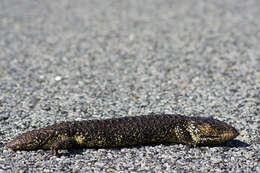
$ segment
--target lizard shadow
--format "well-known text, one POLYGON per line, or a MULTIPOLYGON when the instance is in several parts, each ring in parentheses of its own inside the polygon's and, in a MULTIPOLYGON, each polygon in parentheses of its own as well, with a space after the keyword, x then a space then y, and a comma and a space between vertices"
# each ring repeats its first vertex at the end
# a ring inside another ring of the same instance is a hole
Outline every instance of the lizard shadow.
MULTIPOLYGON (((211 148, 220 147, 224 148, 226 150, 233 148, 242 148, 250 146, 248 143, 243 142, 239 140, 233 140, 221 144, 209 145, 200 145, 199 148, 203 147, 207 147, 211 148)), ((152 144, 140 145, 124 147, 102 147, 86 148, 89 149, 95 150, 102 149, 108 149, 114 151, 119 151, 123 148, 129 148, 127 149, 136 148, 140 148, 144 146, 156 146, 161 144, 166 146, 177 145, 177 143, 158 143, 156 144, 152 144)), ((79 155, 83 155, 84 149, 85 148, 80 148, 76 149, 72 149, 68 151, 70 152, 63 153, 60 155, 67 156, 72 156, 79 155)), ((196 148, 192 146, 187 146, 187 149, 192 148, 196 148)))
POLYGON ((250 146, 248 143, 243 142, 239 140, 230 140, 232 141, 228 141, 224 143, 220 144, 216 144, 208 145, 209 148, 219 147, 232 148, 242 148, 250 146))
POLYGON ((218 146, 221 146, 231 148, 244 148, 250 146, 250 144, 243 142, 239 140, 235 140, 237 139, 230 141, 229 141, 221 145, 218 146))

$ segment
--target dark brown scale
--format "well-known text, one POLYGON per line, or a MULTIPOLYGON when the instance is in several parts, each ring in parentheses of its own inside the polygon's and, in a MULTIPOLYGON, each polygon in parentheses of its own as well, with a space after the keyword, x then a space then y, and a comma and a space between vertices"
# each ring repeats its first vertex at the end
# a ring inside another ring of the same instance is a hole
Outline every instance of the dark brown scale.
POLYGON ((233 139, 239 134, 233 127, 223 122, 211 118, 193 117, 188 117, 180 115, 144 115, 142 116, 117 118, 111 119, 82 121, 66 122, 50 126, 37 130, 30 131, 17 137, 15 139, 8 143, 8 147, 17 150, 29 150, 42 148, 43 149, 51 149, 54 155, 58 155, 58 150, 82 147, 118 147, 168 142, 181 143, 195 146, 199 145, 218 144, 233 139))

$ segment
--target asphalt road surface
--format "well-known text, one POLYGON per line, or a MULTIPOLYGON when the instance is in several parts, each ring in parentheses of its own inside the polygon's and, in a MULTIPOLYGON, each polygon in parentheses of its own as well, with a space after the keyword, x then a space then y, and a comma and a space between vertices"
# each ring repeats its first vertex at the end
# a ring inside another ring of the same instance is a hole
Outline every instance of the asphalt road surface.
POLYGON ((260 0, 195 1, 131 0, 127 1, 111 0, 79 0, 75 1, 65 0, 0 0, 0 172, 146 172, 260 172, 260 0), (165 144, 113 149, 74 149, 70 151, 62 151, 63 155, 59 157, 52 156, 49 150, 23 151, 13 151, 7 148, 6 143, 19 134, 29 130, 36 129, 62 121, 67 121, 143 115, 151 113, 179 113, 189 116, 213 117, 233 125, 241 133, 236 139, 222 146, 212 147, 189 148, 181 144, 165 144))

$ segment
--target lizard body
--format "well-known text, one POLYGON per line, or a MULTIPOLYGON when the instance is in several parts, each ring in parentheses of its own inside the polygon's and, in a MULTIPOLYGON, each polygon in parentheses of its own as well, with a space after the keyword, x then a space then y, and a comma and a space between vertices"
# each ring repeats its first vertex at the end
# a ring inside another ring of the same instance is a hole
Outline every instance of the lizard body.
POLYGON ((90 120, 67 122, 56 124, 37 130, 33 130, 20 135, 8 143, 8 147, 15 150, 51 149, 53 155, 57 155, 59 150, 63 149, 78 148, 93 148, 116 147, 120 147, 142 145, 156 143, 181 143, 194 146, 205 145, 220 144, 233 139, 238 135, 236 129, 226 123, 212 118, 196 117, 189 117, 176 114, 174 115, 167 114, 165 115, 146 115, 131 117, 114 118, 110 119, 96 120, 90 120))

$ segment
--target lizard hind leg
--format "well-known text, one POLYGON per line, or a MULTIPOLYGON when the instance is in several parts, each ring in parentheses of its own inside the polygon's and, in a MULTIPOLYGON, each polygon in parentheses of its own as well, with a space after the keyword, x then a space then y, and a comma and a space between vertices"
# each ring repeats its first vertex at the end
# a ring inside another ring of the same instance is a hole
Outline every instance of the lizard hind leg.
POLYGON ((60 140, 57 141, 53 143, 50 147, 50 149, 52 153, 54 156, 58 156, 59 155, 58 150, 62 150, 74 148, 78 146, 78 144, 76 140, 74 139, 76 138, 68 137, 67 138, 60 140))

